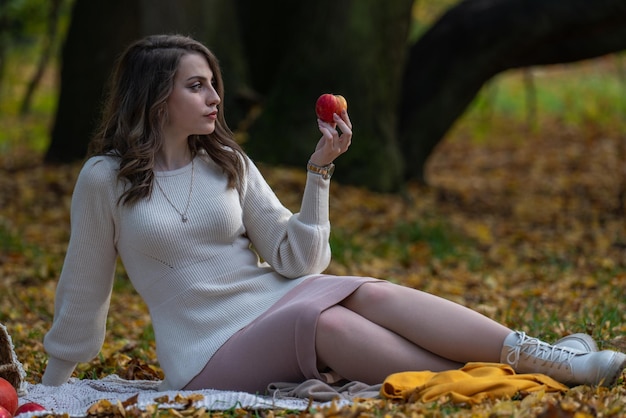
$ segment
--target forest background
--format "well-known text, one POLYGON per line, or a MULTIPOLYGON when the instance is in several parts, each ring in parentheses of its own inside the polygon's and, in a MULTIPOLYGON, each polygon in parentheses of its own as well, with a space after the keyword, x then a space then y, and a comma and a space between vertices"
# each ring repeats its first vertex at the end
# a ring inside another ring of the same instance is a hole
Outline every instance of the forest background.
MULTIPOLYGON (((539 66, 507 71, 489 80, 438 146, 426 165, 428 185, 412 181, 399 193, 383 193, 334 181, 331 190, 331 209, 333 261, 327 272, 379 277, 441 295, 477 310, 509 326, 551 341, 572 332, 588 332, 605 348, 626 351, 626 57, 622 52, 566 65, 539 66)), ((54 293, 69 235, 69 201, 80 162, 54 165, 44 164, 59 93, 60 47, 70 19, 70 1, 60 3, 59 33, 37 87, 29 93, 29 84, 37 71, 45 44, 45 1, 18 2, 25 10, 21 36, 5 44, 0 91, 0 322, 8 327, 31 383, 39 383, 46 359, 41 341, 52 320, 54 293), (23 105, 30 94, 28 110, 23 105)), ((128 282, 120 264, 111 306, 106 342, 98 358, 78 368, 76 376, 95 379, 114 372, 128 378, 159 378, 160 370, 156 362, 150 323, 146 308, 128 282)), ((537 414, 603 413, 616 416, 626 410, 626 385, 623 378, 612 390, 578 389, 559 396, 486 403, 477 407, 448 404, 444 398, 435 405, 368 405, 372 413, 428 411, 460 416, 530 410, 537 414)), ((285 204, 296 212, 304 181, 304 170, 285 165, 261 164, 262 171, 285 204)), ((421 1, 413 8, 414 19, 427 27, 456 1, 421 1)))

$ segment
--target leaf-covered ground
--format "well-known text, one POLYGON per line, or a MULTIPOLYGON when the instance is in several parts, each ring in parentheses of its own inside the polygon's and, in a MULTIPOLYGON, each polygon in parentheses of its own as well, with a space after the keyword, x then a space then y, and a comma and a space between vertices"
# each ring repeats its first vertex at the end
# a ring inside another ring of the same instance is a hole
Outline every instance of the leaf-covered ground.
MULTIPOLYGON (((331 204, 334 258, 328 272, 381 277, 441 295, 480 311, 508 325, 549 340, 574 332, 590 332, 602 347, 626 351, 626 213, 625 136, 618 132, 574 131, 546 126, 540 134, 513 132, 506 140, 472 142, 460 131, 440 146, 428 167, 429 187, 411 186, 398 195, 379 194, 333 182, 331 204)), ((3 156, 0 184, 0 268, 1 306, 0 321, 8 327, 31 382, 39 382, 46 362, 41 340, 52 319, 54 291, 69 233, 69 202, 79 165, 47 167, 40 164, 40 156, 16 152, 3 156)), ((563 395, 523 395, 511 400, 496 400, 476 406, 450 404, 444 399, 432 404, 364 400, 349 408, 306 411, 303 415, 328 416, 542 416, 547 417, 626 416, 626 384, 623 376, 617 387, 607 390, 580 386, 563 395)), ((99 357, 78 369, 78 377, 98 378, 112 372, 131 379, 159 379, 147 310, 126 280, 121 266, 109 317, 107 340, 99 357)), ((304 170, 261 166, 264 173, 286 205, 297 211, 304 178, 304 170)), ((286 411, 232 411, 230 415, 300 415, 286 411)), ((190 409, 189 414, 204 412, 190 409)))
MULTIPOLYGON (((501 118, 488 119, 489 135, 477 135, 476 128, 461 124, 438 149, 428 165, 429 188, 413 184, 397 195, 379 194, 333 181, 331 203, 333 261, 327 272, 380 277, 441 295, 477 310, 509 326, 551 341, 572 332, 590 332, 603 348, 626 351, 626 132, 607 102, 575 99, 577 105, 585 104, 589 119, 573 125, 565 118, 542 123, 531 129, 501 118)), ((0 148, 0 322, 7 326, 31 383, 39 383, 46 361, 41 339, 51 324, 55 289, 69 235, 69 208, 71 192, 80 165, 48 167, 41 164, 41 156, 18 144, 37 132, 23 131, 26 126, 37 125, 41 114, 7 123, 4 114, 2 131, 11 139, 9 148, 0 148)), ((225 415, 376 416, 538 416, 547 417, 626 416, 626 385, 623 375, 618 385, 610 390, 585 387, 574 388, 564 395, 520 394, 515 399, 490 401, 477 406, 451 404, 445 399, 429 404, 365 400, 347 408, 300 412, 230 410, 225 415)), ((154 379, 160 377, 147 310, 125 278, 121 265, 110 310, 106 342, 99 357, 77 369, 77 377, 97 378, 113 372, 130 379, 154 379)), ((303 168, 260 167, 284 203, 297 212, 304 180, 303 168)), ((93 413, 114 413, 118 406, 99 405, 93 413)), ((144 415, 176 415, 170 411, 147 411, 144 415)), ((178 412, 190 415, 206 413, 192 408, 178 412)))

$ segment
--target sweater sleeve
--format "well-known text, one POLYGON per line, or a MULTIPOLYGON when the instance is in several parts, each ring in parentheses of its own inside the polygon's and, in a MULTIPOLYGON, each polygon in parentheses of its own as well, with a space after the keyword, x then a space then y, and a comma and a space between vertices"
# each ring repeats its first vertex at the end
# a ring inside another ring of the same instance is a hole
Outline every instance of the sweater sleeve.
POLYGON ((284 207, 253 163, 249 160, 249 167, 243 195, 243 215, 246 232, 258 254, 280 274, 289 278, 296 278, 304 275, 320 273, 328 266, 331 256, 329 241, 330 232, 329 211, 329 187, 330 181, 308 172, 300 212, 294 214, 284 207))
POLYGON ((113 209, 116 204, 115 192, 116 176, 111 162, 105 157, 94 157, 86 162, 78 177, 72 198, 71 213, 71 235, 64 263, 56 292, 54 318, 52 326, 44 339, 44 346, 49 356, 49 360, 42 381, 43 385, 56 386, 66 382, 79 362, 89 361, 96 356, 103 344, 117 256, 115 245, 115 233, 113 209))

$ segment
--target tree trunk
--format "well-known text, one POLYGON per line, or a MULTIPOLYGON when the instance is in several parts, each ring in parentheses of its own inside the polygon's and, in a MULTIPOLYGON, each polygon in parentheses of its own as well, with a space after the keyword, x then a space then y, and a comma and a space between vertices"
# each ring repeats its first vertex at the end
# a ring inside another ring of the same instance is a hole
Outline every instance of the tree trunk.
POLYGON ((290 18, 280 22, 276 20, 276 9, 260 9, 254 11, 254 18, 241 24, 257 36, 252 45, 265 44, 264 53, 258 52, 252 55, 250 74, 258 71, 263 75, 253 79, 259 83, 259 90, 265 94, 262 115, 251 128, 249 140, 245 145, 252 157, 265 162, 304 166, 320 136, 315 120, 315 101, 321 93, 343 94, 348 100, 348 109, 355 131, 350 151, 338 159, 335 175, 342 182, 359 184, 378 190, 391 190, 399 187, 402 170, 402 161, 396 142, 396 104, 399 99, 401 78, 413 0, 386 2, 375 0, 344 1, 339 8, 334 0, 321 0, 314 2, 289 2, 290 18))
POLYGON ((403 94, 399 110, 399 134, 402 150, 407 162, 405 178, 426 182, 423 170, 430 155, 452 125, 462 114, 486 81, 498 73, 512 68, 570 62, 599 56, 626 48, 626 2, 621 0, 526 0, 465 0, 452 8, 412 46, 405 71, 403 85, 403 94))
POLYGON ((61 163, 79 160, 85 157, 88 143, 96 125, 105 86, 115 59, 125 45, 138 36, 139 5, 137 0, 76 0, 73 7, 72 18, 62 53, 61 84, 57 111, 51 137, 51 143, 44 158, 47 163, 61 163))

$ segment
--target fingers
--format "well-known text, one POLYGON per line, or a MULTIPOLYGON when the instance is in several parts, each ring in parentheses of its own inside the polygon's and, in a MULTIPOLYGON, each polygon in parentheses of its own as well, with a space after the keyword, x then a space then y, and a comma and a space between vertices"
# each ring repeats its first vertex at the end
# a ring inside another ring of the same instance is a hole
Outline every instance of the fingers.
POLYGON ((322 135, 316 147, 314 155, 314 161, 320 165, 325 165, 331 162, 340 155, 347 151, 351 144, 352 132, 352 124, 345 109, 340 115, 334 114, 334 123, 329 123, 318 119, 318 127, 322 135))
POLYGON ((337 114, 333 114, 334 123, 330 123, 322 121, 321 119, 317 119, 319 128, 323 135, 330 139, 330 138, 327 134, 333 137, 344 136, 348 138, 352 136, 352 125, 346 110, 342 110, 341 115, 337 114))
POLYGON ((334 114, 334 119, 337 124, 337 128, 335 131, 339 130, 340 134, 337 139, 338 145, 342 153, 345 152, 351 143, 352 131, 352 125, 348 116, 347 111, 343 110, 341 115, 334 114))
POLYGON ((342 110, 341 114, 334 114, 333 117, 337 124, 339 129, 343 132, 350 131, 350 133, 352 129, 352 125, 348 114, 346 110, 342 110))
POLYGON ((322 138, 318 144, 318 148, 326 146, 332 148, 340 148, 344 150, 350 145, 351 141, 352 133, 350 129, 346 126, 342 132, 340 133, 334 125, 321 121, 318 124, 320 132, 322 133, 322 138))
POLYGON ((335 125, 327 122, 322 121, 321 119, 317 119, 318 123, 318 127, 324 138, 328 140, 332 139, 333 135, 338 135, 335 125))

